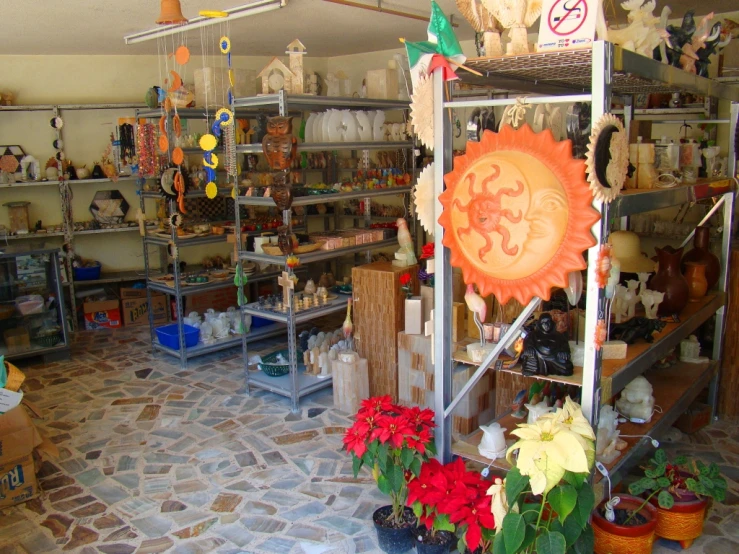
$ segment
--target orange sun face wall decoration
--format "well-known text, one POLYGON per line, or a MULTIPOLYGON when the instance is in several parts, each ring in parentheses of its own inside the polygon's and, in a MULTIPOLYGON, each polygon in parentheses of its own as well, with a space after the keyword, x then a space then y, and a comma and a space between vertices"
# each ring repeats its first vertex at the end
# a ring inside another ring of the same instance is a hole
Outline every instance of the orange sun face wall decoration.
POLYGON ((570 140, 556 142, 549 129, 537 134, 526 124, 517 130, 504 124, 499 133, 485 131, 480 142, 468 142, 466 153, 454 159, 453 170, 445 176, 446 189, 439 199, 444 208, 438 222, 445 228, 443 244, 451 250, 451 264, 462 269, 465 284, 476 284, 482 296, 493 294, 504 305, 511 297, 526 305, 535 295, 548 301, 552 287, 567 287, 569 273, 587 268, 582 252, 597 244, 590 229, 601 217, 591 205, 593 198, 585 177, 585 161, 573 159, 570 140))

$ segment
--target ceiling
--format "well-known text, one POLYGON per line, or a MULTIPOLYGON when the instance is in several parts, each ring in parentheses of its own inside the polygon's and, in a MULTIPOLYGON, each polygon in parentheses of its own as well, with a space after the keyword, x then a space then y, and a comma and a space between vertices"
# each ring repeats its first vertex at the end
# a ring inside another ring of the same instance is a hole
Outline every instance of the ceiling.
MULTIPOLYGON (((39 1, 23 2, 21 8, 17 0, 0 0, 0 13, 12 15, 4 21, 3 31, 0 35, 0 53, 6 55, 97 54, 102 55, 157 54, 157 41, 125 46, 123 35, 152 28, 159 13, 159 0, 66 0, 62 2, 39 1)), ((330 3, 319 0, 290 0, 283 9, 234 20, 229 26, 235 55, 279 55, 293 38, 299 38, 306 45, 309 56, 327 57, 397 48, 399 36, 417 40, 425 38, 426 26, 425 22, 330 3)), ((234 7, 250 0, 181 0, 183 15, 194 18, 201 9, 219 10, 234 7)), ((390 3, 383 2, 383 7, 425 15, 429 14, 429 3, 425 0, 395 0, 390 3)), ((456 9, 455 0, 437 0, 446 14, 454 14, 459 26, 456 34, 461 40, 473 38, 472 30, 456 9)), ((697 10, 698 15, 712 9, 719 13, 738 9, 736 0, 711 0, 697 10)), ((672 0, 669 4, 675 14, 680 14, 695 4, 694 0, 672 0)), ((190 40, 200 40, 200 30, 190 32, 190 40)), ((375 0, 357 0, 370 5, 377 5, 375 0)))

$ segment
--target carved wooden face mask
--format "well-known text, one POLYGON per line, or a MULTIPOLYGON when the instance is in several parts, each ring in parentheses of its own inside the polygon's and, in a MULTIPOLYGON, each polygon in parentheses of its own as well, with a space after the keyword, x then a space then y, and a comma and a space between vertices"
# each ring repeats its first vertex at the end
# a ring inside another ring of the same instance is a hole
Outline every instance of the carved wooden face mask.
POLYGON ((552 287, 565 287, 568 283, 568 273, 586 268, 582 252, 596 243, 589 229, 601 216, 591 207, 592 197, 585 179, 584 162, 573 159, 570 141, 556 142, 549 130, 536 134, 527 124, 516 130, 505 124, 499 133, 485 131, 479 143, 468 142, 466 154, 455 158, 453 171, 445 176, 446 190, 439 198, 444 208, 438 222, 445 228, 443 244, 451 249, 451 264, 462 269, 465 283, 477 285, 482 296, 493 294, 504 305, 511 297, 526 305, 535 295, 548 301, 552 287))

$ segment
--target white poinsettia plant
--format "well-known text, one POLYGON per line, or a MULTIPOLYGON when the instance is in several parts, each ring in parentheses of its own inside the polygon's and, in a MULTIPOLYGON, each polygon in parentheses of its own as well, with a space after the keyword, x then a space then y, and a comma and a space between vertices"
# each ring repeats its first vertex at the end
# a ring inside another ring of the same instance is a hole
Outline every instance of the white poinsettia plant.
POLYGON ((594 541, 592 528, 587 524, 595 502, 594 494, 588 480, 595 457, 595 433, 578 404, 567 397, 564 406, 554 413, 541 416, 534 424, 521 424, 512 432, 519 440, 507 450, 507 459, 512 467, 504 481, 497 479, 487 492, 492 498, 491 506, 496 524, 493 552, 499 554, 537 553, 556 554, 572 553, 577 554, 592 553, 594 541))

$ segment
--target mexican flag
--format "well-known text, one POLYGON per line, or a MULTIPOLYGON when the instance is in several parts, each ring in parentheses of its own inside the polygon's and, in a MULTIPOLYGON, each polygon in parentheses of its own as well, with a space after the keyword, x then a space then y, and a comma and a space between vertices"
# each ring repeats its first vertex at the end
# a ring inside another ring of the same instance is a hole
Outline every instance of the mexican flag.
MULTIPOLYGON (((436 2, 431 0, 431 15, 428 27, 428 41, 412 42, 406 41, 405 43, 414 90, 421 75, 428 74, 431 69, 439 63, 449 66, 441 60, 432 61, 434 56, 439 56, 457 64, 464 64, 466 60, 451 24, 436 2)), ((447 73, 449 79, 457 78, 452 67, 450 73, 447 73)))

